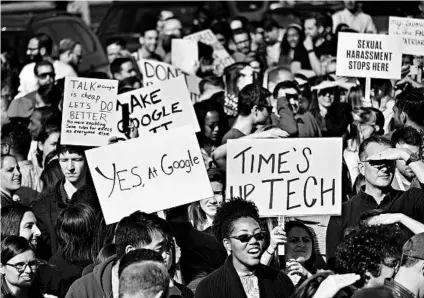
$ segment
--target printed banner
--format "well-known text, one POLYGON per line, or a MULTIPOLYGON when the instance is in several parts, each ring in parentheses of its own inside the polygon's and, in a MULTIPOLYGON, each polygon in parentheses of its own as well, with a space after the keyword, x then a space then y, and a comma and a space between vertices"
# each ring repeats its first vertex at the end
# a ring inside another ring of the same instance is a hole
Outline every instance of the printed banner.
POLYGON ((336 76, 381 78, 388 79, 401 79, 401 74, 402 54, 403 44, 402 39, 397 36, 392 36, 373 34, 365 34, 340 32, 338 38, 336 76))
POLYGON ((150 213, 164 210, 213 196, 213 194, 196 137, 191 129, 183 128, 177 128, 171 132, 145 138, 138 138, 86 151, 87 160, 104 216, 107 224, 114 223, 138 210, 150 213))
POLYGON ((227 158, 227 197, 240 197, 254 202, 259 209, 261 216, 274 216, 341 215, 341 208, 342 138, 329 138, 311 139, 299 138, 297 139, 279 139, 251 140, 241 139, 228 141, 227 158))
POLYGON ((100 146, 108 144, 108 140, 113 136, 116 119, 116 110, 118 81, 114 80, 66 77, 65 82, 62 118, 61 135, 61 144, 88 146, 100 146))
POLYGON ((404 46, 403 49, 403 54, 408 54, 413 55, 424 56, 424 20, 410 18, 392 17, 392 15, 389 19, 389 35, 400 36, 402 37, 404 46))

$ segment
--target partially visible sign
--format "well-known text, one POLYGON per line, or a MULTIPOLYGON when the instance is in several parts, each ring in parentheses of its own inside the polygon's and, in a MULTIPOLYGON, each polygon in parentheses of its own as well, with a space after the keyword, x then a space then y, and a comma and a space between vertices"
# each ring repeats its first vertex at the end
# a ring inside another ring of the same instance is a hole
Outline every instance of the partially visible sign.
POLYGON ((309 139, 299 138, 297 139, 261 139, 251 140, 241 139, 228 141, 227 158, 227 197, 240 197, 244 199, 253 201, 257 206, 261 216, 273 216, 340 215, 342 202, 341 198, 342 150, 342 138, 321 138, 309 139))
POLYGON ((197 41, 193 40, 181 39, 172 39, 172 65, 178 69, 179 69, 185 73, 193 73, 194 68, 198 62, 198 45, 197 41))
POLYGON ((336 67, 336 75, 350 77, 364 77, 390 79, 401 79, 401 69, 403 44, 402 39, 398 36, 392 36, 373 34, 365 34, 340 32, 338 38, 337 60, 336 67))
POLYGON ((100 146, 108 144, 108 140, 113 136, 116 120, 116 111, 117 97, 118 81, 114 80, 69 77, 65 77, 65 82, 61 131, 61 144, 88 146, 100 146))
POLYGON ((403 54, 408 54, 413 55, 424 56, 424 20, 410 18, 392 17, 392 15, 389 19, 389 35, 397 36, 401 36, 404 44, 403 50, 403 54))

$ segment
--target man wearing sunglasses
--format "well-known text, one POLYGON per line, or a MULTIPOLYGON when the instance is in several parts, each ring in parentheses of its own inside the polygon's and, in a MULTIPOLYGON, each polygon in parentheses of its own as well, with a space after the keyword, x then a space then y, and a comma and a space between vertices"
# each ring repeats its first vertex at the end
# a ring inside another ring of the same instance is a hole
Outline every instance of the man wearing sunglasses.
MULTIPOLYGON (((361 143, 359 150, 359 156, 360 160, 359 167, 360 173, 365 177, 365 186, 362 187, 358 194, 353 197, 342 205, 342 212, 341 216, 332 216, 328 225, 326 242, 327 250, 327 258, 331 258, 335 256, 336 248, 343 238, 344 232, 347 228, 355 227, 358 223, 361 215, 365 212, 374 209, 382 209, 384 213, 402 213, 424 224, 424 191, 417 188, 411 188, 405 192, 393 189, 391 185, 396 167, 396 160, 403 160, 411 169, 415 174, 420 183, 424 184, 424 164, 421 160, 421 155, 413 152, 405 148, 395 148, 393 142, 382 136, 372 136, 361 143)), ((412 236, 410 231, 402 226, 403 235, 401 240, 404 242, 412 236)))
POLYGON ((309 111, 305 110, 302 106, 299 86, 296 81, 283 81, 285 82, 278 83, 273 92, 274 98, 277 99, 277 107, 278 115, 272 116, 273 122, 279 118, 278 122, 282 124, 282 129, 289 132, 295 129, 285 127, 291 123, 294 123, 298 132, 298 137, 321 137, 321 132, 314 116, 309 111))
POLYGON ((402 254, 401 263, 397 273, 394 278, 390 280, 386 279, 385 286, 390 289, 394 296, 394 297, 413 298, 417 297, 422 298, 424 297, 424 233, 421 233, 414 236, 407 241, 403 247, 402 254))

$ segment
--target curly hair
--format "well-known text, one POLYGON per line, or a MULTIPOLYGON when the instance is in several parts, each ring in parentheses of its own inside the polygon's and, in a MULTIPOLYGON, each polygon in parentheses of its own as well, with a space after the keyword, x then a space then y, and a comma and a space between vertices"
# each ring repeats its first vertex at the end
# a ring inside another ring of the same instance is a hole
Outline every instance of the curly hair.
POLYGON ((358 287, 363 287, 367 280, 366 272, 369 272, 372 276, 377 277, 381 275, 381 265, 383 264, 389 267, 393 268, 397 265, 401 255, 401 229, 396 225, 382 225, 380 226, 370 226, 357 229, 352 229, 345 234, 344 240, 339 246, 336 253, 337 259, 337 268, 340 273, 354 273, 358 274, 362 277, 355 285, 358 287), (394 262, 387 263, 387 258, 395 258, 394 262))
POLYGON ((240 198, 232 198, 221 205, 217 210, 215 218, 213 222, 212 229, 214 235, 218 242, 222 243, 223 239, 228 238, 233 229, 234 222, 241 218, 247 218, 249 217, 255 219, 259 224, 259 212, 257 207, 253 202, 244 200, 240 198))

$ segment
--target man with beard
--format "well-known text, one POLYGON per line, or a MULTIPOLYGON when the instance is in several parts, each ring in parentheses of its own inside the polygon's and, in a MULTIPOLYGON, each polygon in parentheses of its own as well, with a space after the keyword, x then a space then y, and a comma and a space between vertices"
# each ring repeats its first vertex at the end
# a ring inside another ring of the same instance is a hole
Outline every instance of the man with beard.
POLYGON ((266 20, 263 22, 264 36, 264 40, 266 44, 265 53, 268 67, 277 66, 279 61, 281 52, 281 44, 283 37, 282 31, 278 24, 273 20, 266 20))
POLYGON ((36 108, 47 106, 58 107, 62 94, 60 88, 55 85, 55 70, 51 62, 45 61, 40 61, 35 64, 34 68, 34 74, 36 78, 38 87, 37 90, 33 91, 22 97, 12 100, 8 109, 8 117, 12 119, 13 118, 20 120, 28 119, 36 108))
POLYGON ((141 47, 135 52, 132 55, 137 61, 143 59, 147 59, 159 61, 162 61, 161 57, 156 53, 157 48, 158 44, 158 39, 159 35, 157 30, 155 28, 155 24, 152 23, 150 27, 144 28, 139 39, 141 47))
POLYGON ((182 24, 180 20, 174 17, 168 19, 164 22, 162 46, 165 53, 165 55, 163 61, 167 63, 171 63, 172 38, 173 39, 177 39, 182 38, 182 24))
MULTIPOLYGON (((81 44, 69 38, 64 38, 66 39, 61 40, 59 44, 59 61, 55 61, 55 70, 62 70, 67 73, 66 77, 67 76, 77 77, 78 66, 81 62, 82 58, 82 48, 81 44)), ((59 73, 59 78, 63 77, 59 73)))

